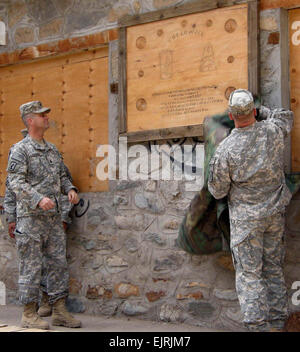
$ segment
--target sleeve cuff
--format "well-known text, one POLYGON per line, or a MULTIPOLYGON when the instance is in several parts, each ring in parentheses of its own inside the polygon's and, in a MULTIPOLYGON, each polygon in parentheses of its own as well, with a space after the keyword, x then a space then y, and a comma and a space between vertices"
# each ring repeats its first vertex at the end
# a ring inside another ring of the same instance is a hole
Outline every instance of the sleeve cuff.
POLYGON ((79 191, 76 187, 71 184, 72 185, 68 186, 65 190, 66 190, 66 195, 68 195, 69 191, 73 189, 73 191, 74 189, 76 193, 79 193, 79 191))
POLYGON ((38 193, 36 193, 32 198, 30 204, 31 202, 30 208, 32 209, 36 209, 39 203, 44 197, 44 196, 38 193))

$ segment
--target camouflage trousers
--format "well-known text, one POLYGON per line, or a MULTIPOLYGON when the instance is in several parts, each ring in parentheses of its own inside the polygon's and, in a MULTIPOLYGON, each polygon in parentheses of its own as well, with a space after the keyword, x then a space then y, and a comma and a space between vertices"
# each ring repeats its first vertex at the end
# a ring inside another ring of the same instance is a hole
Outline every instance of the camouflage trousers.
POLYGON ((284 246, 284 230, 285 220, 283 214, 279 213, 269 217, 257 220, 241 221, 237 221, 231 222, 231 237, 237 236, 240 231, 244 232, 248 230, 248 235, 240 242, 231 247, 234 266, 236 273, 236 289, 239 301, 244 318, 244 324, 248 329, 256 331, 264 331, 268 326, 268 321, 271 325, 277 322, 283 324, 288 315, 288 307, 287 292, 283 272, 284 246))
POLYGON ((18 218, 15 234, 19 263, 19 278, 18 282, 19 288, 19 299, 22 304, 26 304, 30 302, 38 302, 39 298, 40 286, 43 274, 43 290, 47 292, 49 296, 49 302, 52 304, 59 299, 68 295, 68 291, 69 277, 66 256, 66 235, 62 226, 61 216, 60 215, 47 216, 25 217, 18 218))

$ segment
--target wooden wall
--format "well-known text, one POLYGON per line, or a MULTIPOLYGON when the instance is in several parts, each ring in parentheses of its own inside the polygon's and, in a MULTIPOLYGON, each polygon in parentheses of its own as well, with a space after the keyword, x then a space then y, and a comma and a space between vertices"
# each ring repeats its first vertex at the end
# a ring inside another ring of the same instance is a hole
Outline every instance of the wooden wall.
POLYGON ((108 144, 108 48, 103 48, 51 59, 41 60, 26 64, 14 65, 0 68, 0 92, 1 96, 0 109, 0 194, 4 195, 8 151, 11 146, 22 138, 20 131, 25 127, 20 117, 19 106, 27 101, 39 100, 46 106, 51 107, 50 118, 50 127, 45 136, 47 140, 55 144, 64 156, 65 164, 69 167, 75 184, 82 192, 95 191, 103 191, 108 189, 108 183, 99 181, 96 177, 96 152, 98 144, 108 144))
POLYGON ((263 10, 275 8, 281 8, 279 7, 288 8, 299 7, 300 5, 300 0, 260 0, 260 6, 261 10, 263 10))
POLYGON ((291 104, 291 108, 294 112, 295 116, 294 125, 292 133, 292 170, 295 172, 300 172, 300 9, 289 10, 289 31, 290 53, 290 83, 291 85, 290 90, 291 104))

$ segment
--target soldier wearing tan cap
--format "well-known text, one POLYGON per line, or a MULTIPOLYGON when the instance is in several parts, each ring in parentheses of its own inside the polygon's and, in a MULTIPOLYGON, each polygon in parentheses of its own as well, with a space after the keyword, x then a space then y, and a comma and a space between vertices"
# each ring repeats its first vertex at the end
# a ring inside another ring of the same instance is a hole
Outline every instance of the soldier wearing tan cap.
POLYGON ((231 93, 229 100, 229 116, 234 122, 235 126, 230 135, 219 144, 210 163, 208 189, 215 198, 220 199, 227 196, 230 216, 230 232, 232 257, 236 272, 236 288, 245 324, 249 330, 258 331, 267 331, 271 329, 282 329, 288 314, 287 294, 282 267, 284 252, 283 242, 285 219, 285 210, 291 198, 291 194, 285 183, 283 158, 284 152, 284 139, 291 132, 293 121, 293 112, 280 109, 271 110, 261 105, 259 110, 261 121, 257 121, 255 117, 257 113, 251 92, 243 89, 238 89, 231 93))

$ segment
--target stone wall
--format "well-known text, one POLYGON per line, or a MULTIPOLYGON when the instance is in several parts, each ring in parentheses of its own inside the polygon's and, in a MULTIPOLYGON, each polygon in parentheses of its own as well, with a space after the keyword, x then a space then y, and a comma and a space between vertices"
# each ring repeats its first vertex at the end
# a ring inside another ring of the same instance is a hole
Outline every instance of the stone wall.
MULTIPOLYGON (((110 181, 110 192, 79 194, 91 204, 88 211, 82 218, 73 213, 73 223, 68 232, 68 259, 70 271, 70 294, 67 305, 71 311, 112 316, 118 315, 178 323, 184 322, 194 325, 241 330, 241 315, 235 290, 234 275, 230 254, 224 244, 224 251, 212 255, 192 256, 174 246, 179 224, 195 192, 188 190, 184 181, 150 181, 110 181)), ((171 0, 131 0, 115 1, 53 0, 27 1, 18 0, 0 2, 0 19, 6 23, 8 29, 7 40, 8 45, 0 48, 1 53, 49 42, 95 33, 117 27, 117 19, 124 14, 142 13, 186 2, 171 0)), ((279 9, 261 11, 261 89, 263 102, 271 107, 277 107, 281 93, 277 83, 280 76, 280 45, 279 9)), ((7 302, 17 304, 17 280, 18 274, 16 250, 13 240, 8 237, 5 216, 1 214, 0 235, 0 280, 6 284, 7 302)), ((287 249, 285 270, 290 296, 292 283, 299 280, 300 262, 298 253, 300 248, 299 225, 299 194, 292 200, 288 213, 286 245, 287 249)), ((117 94, 109 94, 109 140, 116 148, 118 144, 118 107, 117 94)), ((110 69, 110 83, 118 82, 118 40, 109 43, 110 69)), ((297 306, 290 301, 291 310, 297 310, 297 306)), ((188 139, 185 143, 201 143, 188 139)))

